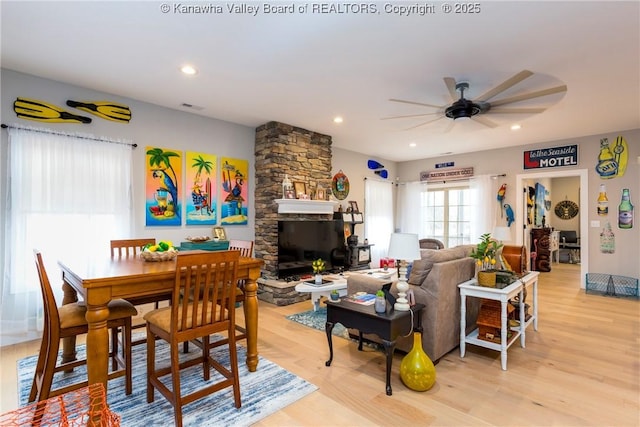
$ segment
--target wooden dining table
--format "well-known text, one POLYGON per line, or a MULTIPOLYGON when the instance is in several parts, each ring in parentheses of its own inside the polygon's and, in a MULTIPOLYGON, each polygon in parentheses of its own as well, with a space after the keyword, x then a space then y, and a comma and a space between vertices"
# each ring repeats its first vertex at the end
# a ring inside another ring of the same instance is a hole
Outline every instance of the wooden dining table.
MULTIPOLYGON (((96 257, 88 256, 81 258, 61 259, 57 262, 62 271, 64 299, 63 305, 77 301, 80 294, 87 305, 86 317, 88 324, 88 333, 86 343, 88 380, 90 384, 101 382, 107 387, 108 357, 109 342, 107 324, 109 312, 107 305, 113 299, 119 298, 148 297, 170 293, 174 287, 176 261, 147 262, 138 257, 123 258, 96 257)), ((256 371, 258 363, 257 337, 258 319, 257 281, 264 261, 254 258, 239 258, 238 279, 245 281, 244 288, 245 298, 243 304, 247 341, 247 351, 246 364, 250 372, 256 371)), ((75 338, 68 338, 63 341, 63 362, 76 360, 75 338)), ((204 252, 203 251, 181 251, 178 256, 183 253, 204 252)))

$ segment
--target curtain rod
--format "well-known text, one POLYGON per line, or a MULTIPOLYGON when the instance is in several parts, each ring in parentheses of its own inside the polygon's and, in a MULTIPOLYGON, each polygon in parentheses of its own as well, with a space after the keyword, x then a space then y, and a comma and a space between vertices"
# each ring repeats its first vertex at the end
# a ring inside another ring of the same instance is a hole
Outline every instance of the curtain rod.
POLYGON ((131 146, 132 148, 136 148, 138 144, 116 141, 105 138, 97 138, 95 137, 78 135, 70 133, 62 132, 46 129, 39 129, 15 125, 11 125, 1 124, 0 127, 3 129, 11 128, 9 129, 17 129, 40 133, 51 134, 63 136, 71 136, 76 138, 90 140, 94 141, 127 145, 131 146))

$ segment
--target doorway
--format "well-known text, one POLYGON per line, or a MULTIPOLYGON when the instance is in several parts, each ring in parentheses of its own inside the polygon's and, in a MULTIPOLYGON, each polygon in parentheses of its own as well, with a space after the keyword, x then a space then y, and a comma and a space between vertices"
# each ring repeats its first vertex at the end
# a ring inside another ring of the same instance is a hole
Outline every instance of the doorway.
POLYGON ((526 229, 526 211, 524 193, 524 180, 534 180, 570 177, 579 177, 580 183, 580 211, 581 209, 579 231, 581 252, 580 257, 580 288, 585 288, 585 279, 588 271, 589 255, 589 244, 588 221, 589 211, 583 207, 588 205, 588 176, 587 169, 575 169, 573 170, 549 171, 521 174, 516 175, 516 188, 519 189, 516 193, 516 219, 515 223, 518 230, 522 230, 522 232, 516 234, 516 245, 525 245, 524 232, 526 229))

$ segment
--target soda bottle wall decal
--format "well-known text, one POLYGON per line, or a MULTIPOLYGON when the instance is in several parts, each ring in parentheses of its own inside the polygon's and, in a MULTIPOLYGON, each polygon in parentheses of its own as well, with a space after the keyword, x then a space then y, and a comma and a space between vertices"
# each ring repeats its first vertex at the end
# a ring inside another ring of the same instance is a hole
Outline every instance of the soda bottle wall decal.
POLYGON ((633 210, 634 208, 630 201, 629 188, 622 189, 622 195, 620 204, 618 208, 618 227, 621 229, 629 229, 633 228, 633 210))

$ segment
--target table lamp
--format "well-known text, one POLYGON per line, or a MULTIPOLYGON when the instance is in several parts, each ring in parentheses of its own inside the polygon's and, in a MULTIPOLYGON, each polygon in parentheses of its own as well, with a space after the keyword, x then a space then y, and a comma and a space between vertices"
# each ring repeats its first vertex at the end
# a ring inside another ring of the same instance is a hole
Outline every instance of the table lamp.
POLYGON ((399 272, 399 279, 397 284, 398 294, 398 298, 394 305, 394 309, 398 311, 408 311, 410 307, 406 298, 406 293, 409 288, 406 277, 407 265, 407 261, 412 261, 421 258, 418 235, 409 233, 392 233, 390 239, 388 257, 398 260, 400 265, 399 272))

